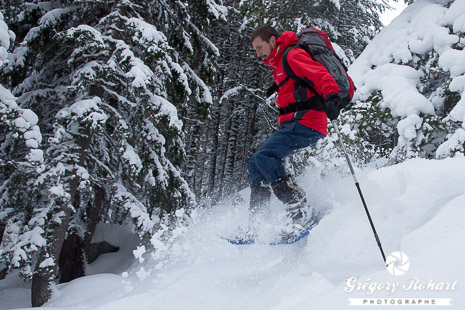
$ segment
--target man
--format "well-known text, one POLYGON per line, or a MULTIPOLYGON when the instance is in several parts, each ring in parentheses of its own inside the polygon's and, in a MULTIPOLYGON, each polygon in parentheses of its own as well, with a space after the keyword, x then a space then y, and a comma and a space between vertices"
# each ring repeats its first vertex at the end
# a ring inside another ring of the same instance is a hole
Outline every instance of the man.
POLYGON ((282 160, 298 150, 315 144, 327 134, 327 117, 334 121, 339 115, 341 99, 339 95, 340 89, 333 77, 322 64, 314 61, 305 50, 299 48, 285 49, 298 43, 297 35, 293 32, 287 31, 280 35, 272 26, 264 25, 257 28, 252 35, 250 41, 258 57, 264 60, 265 64, 273 69, 273 79, 278 88, 276 103, 280 109, 281 115, 278 119, 280 129, 267 139, 256 153, 250 159, 248 168, 251 187, 250 207, 251 217, 263 208, 269 200, 271 193, 269 185, 278 199, 284 203, 292 229, 283 230, 282 239, 288 239, 296 237, 314 220, 307 210, 305 192, 295 184, 290 181, 286 174, 282 160), (304 78, 312 87, 310 88, 300 81, 288 77, 283 68, 283 54, 287 52, 286 60, 290 67, 298 77, 304 78))

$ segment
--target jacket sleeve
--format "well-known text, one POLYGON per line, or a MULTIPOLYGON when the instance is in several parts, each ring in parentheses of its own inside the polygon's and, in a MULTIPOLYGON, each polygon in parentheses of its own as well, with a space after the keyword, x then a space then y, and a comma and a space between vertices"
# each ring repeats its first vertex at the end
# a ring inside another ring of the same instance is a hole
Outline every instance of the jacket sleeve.
POLYGON ((316 91, 326 99, 331 94, 339 94, 340 89, 333 77, 322 64, 313 60, 309 54, 302 49, 296 48, 288 52, 287 59, 288 64, 297 76, 305 78, 309 80, 316 91))

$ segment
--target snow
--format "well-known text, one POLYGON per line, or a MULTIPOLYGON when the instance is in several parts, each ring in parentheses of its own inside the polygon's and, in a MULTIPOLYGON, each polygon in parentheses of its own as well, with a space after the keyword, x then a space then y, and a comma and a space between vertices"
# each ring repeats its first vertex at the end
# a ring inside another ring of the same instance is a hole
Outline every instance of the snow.
MULTIPOLYGON (((422 119, 417 115, 415 114, 411 114, 413 115, 410 115, 406 118, 400 121, 397 125, 397 129, 400 135, 398 145, 401 146, 406 146, 408 142, 409 141, 414 139, 418 136, 416 131, 421 128, 422 123, 422 119)), ((418 141, 419 144, 422 141, 418 141)))
POLYGON ((0 86, 0 101, 8 106, 9 109, 17 109, 18 107, 15 101, 16 98, 12 95, 12 93, 1 85, 0 86))
POLYGON ((64 108, 57 113, 57 118, 63 118, 72 116, 74 118, 81 118, 90 121, 93 127, 97 126, 100 123, 104 123, 108 118, 108 116, 99 106, 102 102, 101 98, 97 97, 92 97, 94 98, 83 100, 77 101, 69 107, 64 108))
POLYGON ((12 273, 7 275, 5 279, 0 281, 0 309, 11 309, 19 307, 25 307, 30 306, 30 285, 20 280, 18 275, 18 271, 13 271, 12 273))
POLYGON ((37 116, 32 110, 28 109, 23 109, 22 112, 22 118, 28 123, 32 126, 36 125, 38 122, 38 118, 37 116))
POLYGON ((14 120, 13 122, 16 128, 24 133, 27 129, 31 128, 31 130, 23 134, 26 140, 32 139, 36 139, 39 145, 42 139, 39 127, 35 125, 38 123, 38 118, 36 114, 32 110, 28 109, 19 109, 21 116, 14 120))
POLYGON ((7 24, 4 21, 3 13, 2 15, 0 12, 0 67, 3 66, 6 60, 8 55, 8 51, 10 44, 10 35, 7 24))
POLYGON ((79 25, 78 27, 70 28, 67 32, 67 36, 70 37, 75 37, 73 36, 79 37, 79 34, 82 33, 86 32, 90 35, 92 36, 92 41, 88 40, 94 44, 97 43, 101 45, 101 46, 105 46, 105 43, 102 37, 102 34, 96 29, 90 26, 86 25, 79 25))
POLYGON ((25 128, 26 129, 30 127, 30 124, 21 117, 18 118, 13 121, 15 122, 13 122, 16 128, 21 129, 25 128))
MULTIPOLYGON (((182 120, 179 119, 176 107, 170 102, 164 98, 160 96, 156 95, 153 95, 151 99, 151 100, 155 105, 159 107, 160 111, 158 112, 160 116, 164 116, 164 115, 168 116, 170 121, 169 126, 181 130, 183 125, 182 120)), ((163 140, 162 143, 164 144, 163 140)), ((154 136, 156 135, 151 135, 154 136)))
POLYGON ((406 117, 412 114, 420 114, 418 113, 432 114, 434 110, 432 103, 422 95, 418 91, 416 87, 422 74, 411 67, 388 63, 381 65, 365 74, 363 78, 365 83, 359 86, 359 91, 361 95, 360 99, 366 99, 375 90, 380 89, 383 95, 384 100, 381 106, 389 108, 393 116, 399 116, 406 117))
POLYGON ((63 184, 58 184, 60 185, 50 187, 49 192, 52 195, 60 197, 70 197, 70 194, 66 192, 65 188, 64 188, 63 184))
POLYGON ((412 53, 418 53, 420 54, 433 49, 441 53, 450 50, 450 45, 457 42, 458 38, 456 35, 450 34, 447 28, 443 26, 447 21, 452 23, 457 16, 450 15, 446 22, 444 15, 453 10, 451 8, 448 9, 436 3, 424 0, 425 1, 418 1, 406 8, 401 15, 394 20, 390 25, 382 30, 354 63, 349 73, 361 86, 365 82, 363 75, 373 66, 384 65, 392 60, 405 63, 412 59, 412 53))
MULTIPOLYGON (((168 242, 159 240, 165 247, 156 255, 150 252, 150 248, 136 247, 137 242, 115 225, 100 227, 93 242, 112 239, 119 246, 127 246, 123 252, 105 254, 97 260, 90 275, 58 286, 51 300, 43 309, 154 309, 275 309, 346 309, 350 298, 451 298, 451 306, 447 309, 462 309, 465 305, 465 271, 462 267, 465 256, 465 228, 462 223, 465 216, 465 176, 458 171, 465 171, 465 156, 440 160, 412 159, 400 164, 375 170, 367 168, 357 170, 362 190, 386 255, 395 251, 401 251, 409 257, 410 268, 405 275, 393 276, 386 270, 358 194, 350 176, 331 173, 321 174, 321 168, 308 168, 298 181, 309 194, 310 203, 326 214, 307 240, 293 245, 272 247, 266 245, 234 246, 217 237, 232 232, 236 226, 247 222, 247 205, 248 189, 240 193, 245 202, 239 204, 225 203, 211 209, 193 210, 190 224, 168 242)), ((20 297, 25 295, 24 286, 3 286, 4 280, 0 284, 0 310, 27 306, 20 297)), ((270 217, 277 216, 281 206, 273 196, 270 217)), ((181 211, 176 215, 182 218, 185 214, 181 211)))
MULTIPOLYGON (((158 31, 154 25, 149 24, 142 20, 137 18, 132 18, 128 19, 127 24, 134 26, 139 32, 142 36, 141 40, 152 42, 155 44, 163 43, 167 41, 166 37, 162 32, 158 31)), ((140 43, 144 44, 144 42, 140 43)))
POLYGON ((138 58, 135 58, 133 52, 127 49, 124 54, 127 57, 131 58, 132 66, 130 70, 126 75, 129 77, 134 78, 131 84, 135 87, 146 87, 150 79, 153 75, 153 73, 147 65, 145 65, 143 61, 138 58))
MULTIPOLYGON (((23 136, 26 141, 26 145, 31 148, 37 149, 42 141, 42 137, 39 126, 35 125, 30 131, 25 132, 23 136)), ((24 118, 24 114, 23 112, 23 116, 24 118)))
MULTIPOLYGON (((103 224, 99 224, 92 240, 92 243, 97 243, 105 240, 114 246, 119 247, 118 252, 104 254, 100 256, 91 264, 86 266, 86 271, 89 275, 84 278, 77 279, 71 283, 59 285, 52 299, 49 303, 55 309, 62 309, 72 304, 77 305, 92 300, 92 304, 91 308, 111 302, 115 298, 115 294, 122 296, 127 293, 127 288, 122 285, 120 274, 132 266, 134 258, 132 252, 140 242, 139 237, 130 231, 133 229, 127 225, 103 224), (92 286, 87 282, 92 278, 92 286), (78 287, 79 291, 76 295, 74 291, 78 287)), ((4 310, 22 307, 30 307, 30 283, 25 283, 19 278, 18 271, 12 271, 4 280, 0 280, 0 309, 4 310)))
POLYGON ((121 204, 124 209, 128 212, 133 219, 137 221, 137 225, 139 229, 145 232, 149 231, 153 228, 157 221, 152 220, 149 215, 145 206, 135 197, 121 184, 116 184, 116 191, 113 196, 112 199, 116 200, 117 203, 121 204))
POLYGON ((440 56, 439 63, 444 69, 450 71, 452 77, 456 77, 465 73, 465 51, 461 50, 455 50, 451 49, 446 51, 440 56))
POLYGON ((335 5, 338 10, 342 9, 341 8, 340 1, 338 0, 330 0, 330 2, 331 2, 335 5))
POLYGON ((448 24, 452 24, 453 26, 453 31, 457 33, 458 32, 465 32, 465 2, 463 1, 456 1, 451 4, 450 9, 446 12, 445 17, 446 20, 448 24))
POLYGON ((192 69, 185 65, 184 70, 189 73, 189 76, 195 80, 197 84, 199 84, 202 90, 202 96, 201 100, 206 103, 211 104, 213 103, 212 95, 208 87, 205 83, 192 69))
MULTIPOLYGON (((441 109, 443 102, 438 91, 427 99, 421 92, 421 80, 429 79, 428 64, 419 66, 419 71, 412 67, 418 65, 419 56, 433 51, 439 55, 438 66, 453 78, 449 91, 461 93, 461 98, 457 104, 452 110, 448 118, 461 123, 465 120, 465 105, 463 97, 465 86, 465 53, 461 48, 463 42, 458 35, 463 32, 465 21, 465 0, 450 1, 434 0, 419 0, 408 6, 405 10, 377 35, 352 65, 349 69, 349 73, 353 79, 357 88, 354 100, 366 100, 376 91, 380 91, 382 95, 381 108, 388 108, 392 116, 402 118, 397 126, 399 137, 399 143, 396 150, 411 145, 408 141, 418 143, 414 139, 413 133, 421 125, 418 121, 426 115, 435 115, 434 107, 441 109)), ((455 149, 460 149, 461 128, 442 144, 436 156, 441 157, 455 149)))
MULTIPOLYGON (((30 149, 30 151, 26 158, 31 164, 43 163, 43 151, 38 149, 42 141, 42 135, 38 123, 38 117, 31 109, 22 109, 16 104, 16 99, 9 90, 0 85, 0 113, 8 115, 10 113, 15 113, 15 117, 19 116, 12 121, 8 120, 7 123, 12 123, 17 131, 22 134, 22 138, 24 138, 26 146, 30 149)), ((5 62, 8 54, 7 49, 10 44, 3 41, 4 37, 4 33, 8 33, 8 29, 6 25, 3 21, 3 17, 0 12, 0 68, 5 62)), ((13 136, 17 138, 21 135, 17 132, 13 136)))
POLYGON ((130 268, 134 261, 133 251, 135 250, 140 241, 139 237, 130 231, 134 229, 129 224, 123 225, 110 224, 100 223, 97 228, 92 240, 92 243, 98 243, 104 241, 106 241, 114 246, 119 247, 118 252, 104 254, 100 256, 92 263, 85 268, 88 275, 95 275, 103 273, 111 273, 118 276, 119 281, 120 280, 119 276, 124 272, 130 268))
POLYGON ((126 149, 122 156, 129 164, 135 172, 135 173, 139 173, 142 168, 142 162, 140 158, 137 154, 134 149, 131 145, 127 144, 126 149))
POLYGON ((450 113, 450 116, 454 119, 460 121, 465 122, 465 76, 458 76, 460 77, 455 77, 452 81, 449 87, 450 90, 454 92, 460 92, 461 94, 461 98, 457 104, 455 106, 450 113))
POLYGON ((436 152, 437 156, 440 158, 446 157, 450 156, 452 151, 457 149, 457 150, 463 154, 465 151, 462 145, 464 145, 465 141, 465 130, 461 128, 460 128, 456 130, 456 131, 446 142, 439 146, 436 152))
POLYGON ((184 87, 186 90, 188 95, 189 95, 193 92, 190 90, 188 78, 184 72, 183 68, 178 64, 174 62, 172 62, 171 65, 172 69, 179 74, 179 79, 184 86, 184 87))
POLYGON ((145 259, 142 257, 146 252, 145 246, 141 246, 134 250, 133 253, 135 258, 137 259, 142 263, 145 259))
POLYGON ((216 19, 222 19, 226 21, 227 11, 228 10, 225 6, 217 4, 216 1, 210 0, 206 0, 206 2, 208 6, 208 11, 214 15, 216 19))
POLYGON ((53 258, 48 258, 44 260, 39 266, 40 268, 53 267, 55 264, 55 262, 53 258))
POLYGON ((60 8, 51 10, 41 17, 39 24, 42 26, 50 26, 54 24, 55 24, 61 20, 62 16, 74 10, 75 8, 73 7, 69 7, 71 8, 60 8))

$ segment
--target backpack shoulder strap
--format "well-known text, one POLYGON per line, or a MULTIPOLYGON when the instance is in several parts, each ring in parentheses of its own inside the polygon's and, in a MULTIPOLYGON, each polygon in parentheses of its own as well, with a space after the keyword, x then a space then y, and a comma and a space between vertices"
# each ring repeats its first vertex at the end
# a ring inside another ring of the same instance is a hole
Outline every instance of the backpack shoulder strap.
POLYGON ((288 47, 287 47, 283 54, 282 58, 283 68, 286 75, 291 78, 295 80, 296 80, 297 76, 290 66, 287 60, 288 52, 289 54, 290 50, 298 47, 297 45, 293 45, 288 47))
MULTIPOLYGON (((316 91, 316 89, 305 79, 301 77, 297 76, 290 66, 287 60, 288 53, 289 53, 291 49, 298 48, 300 47, 297 45, 294 45, 287 47, 282 57, 282 61, 284 73, 290 78, 298 82, 305 87, 306 87, 312 91, 318 97, 324 102, 324 97, 316 91)), ((285 80, 287 83, 287 78, 285 80)))

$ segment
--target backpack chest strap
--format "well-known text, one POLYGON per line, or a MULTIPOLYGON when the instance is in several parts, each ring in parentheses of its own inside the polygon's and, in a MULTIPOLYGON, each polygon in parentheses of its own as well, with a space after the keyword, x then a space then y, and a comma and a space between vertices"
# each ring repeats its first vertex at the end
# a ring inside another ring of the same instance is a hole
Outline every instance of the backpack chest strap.
POLYGON ((322 101, 317 97, 315 96, 304 102, 297 102, 289 104, 287 107, 283 108, 279 108, 279 111, 281 115, 292 113, 299 111, 308 110, 312 110, 323 111, 324 109, 324 105, 322 101))

